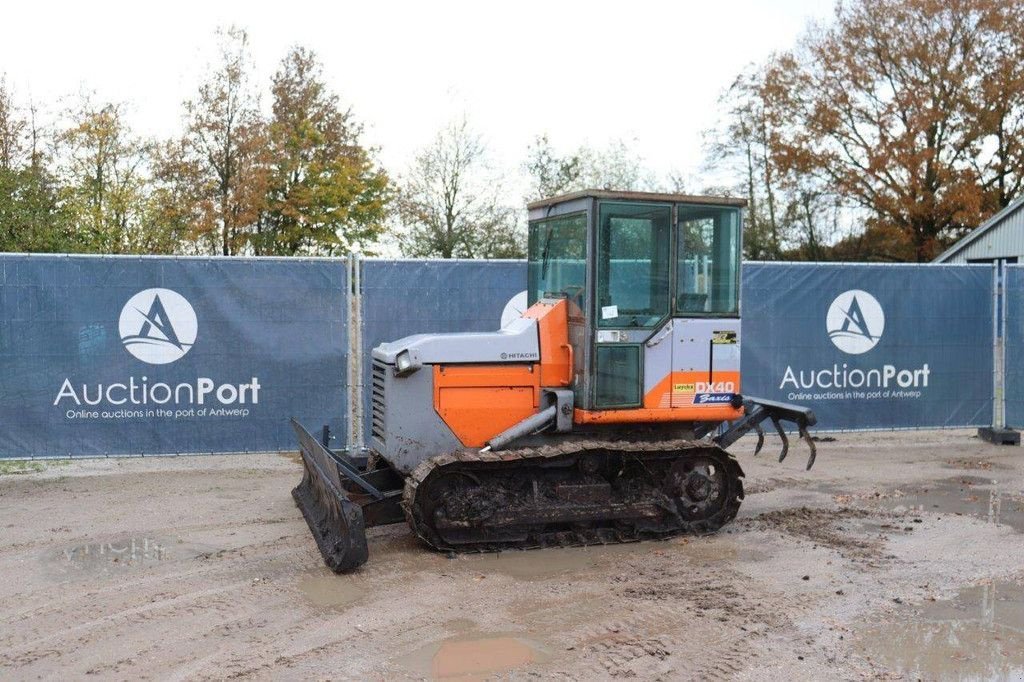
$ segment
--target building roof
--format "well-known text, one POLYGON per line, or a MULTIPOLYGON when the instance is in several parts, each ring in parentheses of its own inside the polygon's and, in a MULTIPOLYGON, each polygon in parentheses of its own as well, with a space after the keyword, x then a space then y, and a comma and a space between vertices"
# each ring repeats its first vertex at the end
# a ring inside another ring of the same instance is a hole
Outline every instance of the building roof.
POLYGON ((933 260, 938 263, 946 262, 1001 224, 1006 218, 1024 205, 1024 196, 1021 196, 992 216, 981 225, 962 238, 933 260))
POLYGON ((730 197, 720 197, 666 193, 623 191, 616 191, 588 189, 530 202, 526 207, 529 209, 541 208, 577 199, 588 197, 607 200, 641 201, 671 203, 707 204, 744 207, 748 204, 745 199, 730 197))

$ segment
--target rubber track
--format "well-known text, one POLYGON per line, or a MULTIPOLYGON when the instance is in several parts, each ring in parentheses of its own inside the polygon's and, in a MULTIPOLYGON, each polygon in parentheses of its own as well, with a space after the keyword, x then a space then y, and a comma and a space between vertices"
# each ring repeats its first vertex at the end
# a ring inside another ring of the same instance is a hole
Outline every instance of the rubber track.
POLYGON ((704 520, 684 525, 677 530, 661 533, 637 531, 631 536, 620 537, 615 542, 634 542, 657 537, 663 538, 686 534, 703 534, 713 532, 735 518, 744 495, 742 481, 744 474, 738 462, 733 455, 712 442, 686 439, 647 442, 643 441, 568 440, 543 446, 486 452, 467 450, 439 455, 421 462, 406 480, 403 495, 402 505, 408 523, 418 537, 429 545, 441 551, 466 552, 504 551, 510 549, 533 549, 562 546, 567 547, 607 543, 603 540, 596 540, 585 533, 558 532, 558 542, 510 545, 506 543, 491 545, 480 543, 468 547, 461 545, 455 547, 441 546, 424 531, 415 511, 415 498, 419 485, 438 468, 455 463, 480 462, 487 463, 508 462, 569 456, 593 450, 607 450, 625 453, 654 453, 716 450, 727 462, 737 489, 728 501, 723 521, 708 529, 704 520))

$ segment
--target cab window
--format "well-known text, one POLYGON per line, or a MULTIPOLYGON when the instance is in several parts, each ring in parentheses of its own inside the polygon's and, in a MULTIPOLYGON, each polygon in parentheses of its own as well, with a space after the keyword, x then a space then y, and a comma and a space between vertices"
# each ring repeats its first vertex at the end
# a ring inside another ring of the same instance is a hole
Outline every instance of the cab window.
POLYGON ((735 208, 678 205, 677 210, 677 237, 676 312, 684 316, 728 316, 738 314, 739 286, 740 244, 739 226, 741 213, 735 208))
POLYGON ((582 308, 582 296, 585 289, 586 227, 586 213, 580 213, 531 222, 529 226, 528 259, 528 301, 530 305, 542 298, 566 297, 575 300, 582 308))

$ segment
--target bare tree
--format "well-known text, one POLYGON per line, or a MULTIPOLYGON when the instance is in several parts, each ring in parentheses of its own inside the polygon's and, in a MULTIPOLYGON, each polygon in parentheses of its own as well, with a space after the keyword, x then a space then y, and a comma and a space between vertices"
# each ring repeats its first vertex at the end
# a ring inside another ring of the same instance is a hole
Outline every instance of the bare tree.
POLYGON ((528 151, 528 155, 523 167, 532 180, 530 199, 548 197, 582 189, 633 190, 655 190, 658 184, 654 174, 644 167, 643 159, 630 149, 630 145, 621 139, 614 140, 602 149, 583 145, 565 156, 558 154, 546 134, 536 136, 528 151))
POLYGON ((433 143, 418 154, 399 191, 399 215, 404 229, 399 239, 403 253, 411 257, 470 258, 521 257, 525 252, 525 239, 518 223, 518 214, 502 201, 500 184, 488 166, 485 145, 464 119, 449 125, 438 133, 433 143))
POLYGON ((20 159, 23 152, 24 138, 27 127, 27 121, 18 114, 13 95, 6 82, 6 76, 0 76, 0 169, 7 171, 13 170, 20 159))

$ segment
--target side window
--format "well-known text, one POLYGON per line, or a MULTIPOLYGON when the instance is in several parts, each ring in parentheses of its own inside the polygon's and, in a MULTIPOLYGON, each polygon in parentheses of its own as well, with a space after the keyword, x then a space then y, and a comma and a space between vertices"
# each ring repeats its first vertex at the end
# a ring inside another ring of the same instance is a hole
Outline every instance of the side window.
POLYGON ((669 276, 671 225, 671 207, 666 205, 601 203, 599 211, 597 292, 598 296, 597 316, 599 327, 652 327, 669 313, 669 276))
POLYGON ((739 209, 723 207, 682 206, 678 206, 676 311, 682 315, 699 316, 732 315, 738 313, 740 248, 739 239, 739 209))
POLYGON ((575 300, 582 308, 582 297, 585 290, 586 256, 586 213, 581 213, 532 222, 529 226, 528 261, 528 301, 531 305, 541 298, 565 296, 575 300))

